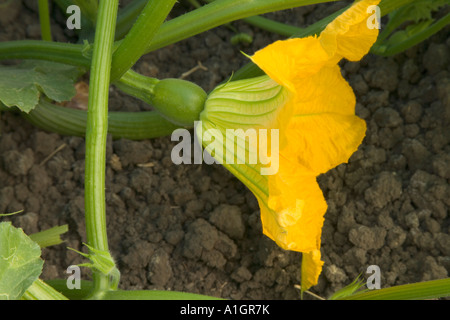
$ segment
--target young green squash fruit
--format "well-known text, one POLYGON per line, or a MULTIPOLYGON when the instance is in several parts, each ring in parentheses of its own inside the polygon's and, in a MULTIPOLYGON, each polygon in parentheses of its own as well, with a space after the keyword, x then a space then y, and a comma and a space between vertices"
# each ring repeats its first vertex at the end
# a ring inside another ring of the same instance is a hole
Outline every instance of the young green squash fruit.
POLYGON ((155 84, 150 101, 153 107, 166 119, 176 124, 187 127, 193 127, 195 121, 199 120, 201 111, 204 109, 204 104, 208 94, 199 86, 189 81, 180 79, 168 78, 169 79, 164 79, 155 84))

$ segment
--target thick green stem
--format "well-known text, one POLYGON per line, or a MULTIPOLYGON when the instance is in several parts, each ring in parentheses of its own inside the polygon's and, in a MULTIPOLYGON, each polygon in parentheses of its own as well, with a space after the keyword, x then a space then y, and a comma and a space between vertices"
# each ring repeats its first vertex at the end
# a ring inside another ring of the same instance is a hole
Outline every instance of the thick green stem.
MULTIPOLYGON (((261 29, 288 37, 300 32, 301 30, 300 28, 279 22, 260 16, 255 15, 242 19, 243 21, 261 29)), ((192 4, 197 8, 202 6, 196 2, 192 4)), ((202 0, 208 4, 216 0, 202 0)))
POLYGON ((147 3, 134 25, 120 45, 114 53, 113 57, 111 77, 111 83, 121 78, 126 71, 130 69, 145 52, 146 48, 149 44, 164 21, 177 0, 154 0, 147 3))
POLYGON ((134 0, 129 3, 126 7, 119 11, 118 16, 116 27, 116 33, 115 35, 116 39, 122 39, 128 32, 145 6, 148 0, 134 0))
POLYGON ((211 29, 229 22, 260 14, 313 4, 335 1, 337 0, 236 0, 217 0, 209 4, 171 20, 163 24, 150 44, 147 48, 146 53, 150 52, 211 29))
MULTIPOLYGON (((291 0, 283 1, 279 0, 275 1, 263 0, 257 1, 245 0, 217 0, 215 2, 166 22, 160 27, 155 36, 146 49, 145 53, 164 47, 226 23, 232 21, 259 14, 295 7, 317 3, 328 2, 332 0, 291 0)), ((0 59, 37 59, 55 61, 74 65, 89 66, 91 61, 82 55, 84 45, 54 43, 49 44, 41 41, 29 41, 15 41, 0 43, 0 59)))
POLYGON ((47 284, 43 280, 37 279, 27 290, 23 296, 22 295, 22 300, 68 300, 68 298, 47 284))
POLYGON ((39 0, 38 3, 41 32, 42 39, 46 41, 52 41, 51 26, 50 20, 49 7, 48 0, 39 0))
POLYGON ((261 16, 254 16, 252 17, 244 18, 243 21, 261 29, 274 33, 280 34, 280 35, 288 37, 301 32, 302 30, 301 28, 271 20, 261 16))
MULTIPOLYGON (((108 134, 111 134, 113 139, 118 139, 123 138, 131 140, 139 140, 150 139, 170 135, 178 126, 171 123, 155 111, 135 112, 118 112, 110 111, 108 115, 108 134)), ((45 130, 58 133, 63 135, 78 136, 85 136, 86 131, 87 113, 86 111, 67 108, 55 105, 42 99, 37 107, 28 114, 22 112, 21 115, 34 125, 45 130)), ((8 111, 10 108, 3 107, 0 103, 0 111, 8 111)))
POLYGON ((44 60, 62 63, 72 65, 86 67, 90 67, 90 59, 84 56, 83 55, 83 45, 65 43, 55 42, 48 42, 37 40, 21 40, 17 41, 0 42, 0 60, 11 59, 29 59, 44 60))
MULTIPOLYGON (((284 1, 280 1, 272 2, 272 6, 267 5, 268 0, 258 1, 217 0, 210 4, 164 23, 159 30, 147 48, 146 53, 166 46, 213 28, 224 23, 267 12, 279 10, 280 5, 277 3, 282 3, 284 9, 294 7, 315 3, 328 2, 332 0, 284 1), (258 3, 266 3, 266 6, 262 7, 258 3), (221 3, 229 5, 220 8, 221 3), (238 4, 242 1, 242 5, 238 4)), ((27 41, 13 41, 0 43, 0 60, 5 59, 36 59, 47 60, 65 63, 73 65, 90 66, 90 60, 82 55, 83 49, 83 45, 57 43, 51 43, 39 41, 25 40, 27 41)), ((301 34, 296 34, 293 36, 300 37, 319 33, 325 26, 344 10, 344 9, 302 30, 301 34)), ((415 0, 382 0, 380 4, 381 12, 382 16, 406 4, 410 3, 415 0)), ((253 71, 256 69, 252 67, 253 71)))
POLYGON ((151 100, 150 99, 153 92, 153 88, 159 81, 158 79, 144 76, 130 69, 121 77, 119 81, 114 84, 117 87, 122 91, 139 99, 146 102, 146 103, 151 104, 151 100))
POLYGON ((29 235, 32 240, 39 244, 40 247, 42 248, 50 246, 57 245, 63 242, 63 241, 60 236, 68 231, 68 225, 66 224, 67 225, 58 226, 50 228, 40 232, 29 235))
MULTIPOLYGON (((118 8, 118 0, 100 0, 94 46, 89 91, 89 102, 86 133, 85 191, 85 209, 86 229, 88 244, 97 250, 104 252, 109 252, 106 225, 105 198, 105 178, 106 146, 108 122, 108 100, 110 81, 110 76, 115 26, 118 8)), ((108 276, 94 270, 93 274, 94 286, 93 297, 98 296, 111 287, 108 276)))

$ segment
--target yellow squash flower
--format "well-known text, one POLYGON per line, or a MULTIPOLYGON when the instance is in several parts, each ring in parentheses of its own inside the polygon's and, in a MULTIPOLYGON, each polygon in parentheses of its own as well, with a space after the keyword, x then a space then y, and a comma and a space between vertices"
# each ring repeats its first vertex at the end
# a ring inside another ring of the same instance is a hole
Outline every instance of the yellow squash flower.
POLYGON ((365 135, 366 123, 355 115, 356 100, 352 89, 342 76, 338 63, 342 58, 357 62, 368 52, 378 35, 378 30, 367 26, 371 15, 369 7, 378 4, 380 0, 362 0, 356 2, 327 26, 319 36, 278 41, 255 53, 251 58, 267 75, 259 78, 230 82, 218 87, 209 95, 200 118, 202 125, 197 127, 197 135, 201 137, 204 131, 215 132, 208 140, 213 142, 205 147, 213 156, 245 184, 256 196, 260 206, 263 232, 283 249, 302 252, 302 290, 306 290, 317 283, 323 264, 320 253, 321 230, 327 205, 316 179, 321 174, 347 161, 361 143, 365 135), (261 174, 268 165, 272 166, 272 173, 261 174), (257 156, 258 162, 250 162, 253 156, 257 156), (230 129, 235 130, 233 135, 227 135, 230 129), (256 138, 249 133, 252 128, 256 138), (265 133, 259 129, 271 130, 265 133), (242 129, 238 135, 236 129, 242 129), (243 150, 247 153, 238 153, 243 150))

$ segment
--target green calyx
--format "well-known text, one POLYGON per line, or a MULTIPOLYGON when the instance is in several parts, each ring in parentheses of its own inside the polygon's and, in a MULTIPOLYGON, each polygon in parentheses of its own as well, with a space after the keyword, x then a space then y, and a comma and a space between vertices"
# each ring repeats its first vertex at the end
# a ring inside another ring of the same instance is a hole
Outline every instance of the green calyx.
POLYGON ((98 250, 91 246, 85 244, 89 250, 88 254, 78 251, 72 248, 69 249, 78 253, 84 257, 90 260, 90 263, 79 264, 79 266, 86 267, 90 268, 91 270, 96 271, 104 275, 109 276, 110 289, 116 290, 120 279, 120 273, 116 266, 114 261, 109 251, 98 250))
POLYGON ((243 129, 252 128, 270 127, 275 119, 278 113, 290 97, 289 91, 266 75, 254 78, 228 82, 219 86, 210 93, 206 101, 204 111, 200 114, 200 119, 205 122, 213 122, 218 127, 222 127, 223 131, 227 129, 239 128, 243 129))
POLYGON ((200 116, 200 123, 195 130, 198 141, 203 145, 206 152, 226 168, 242 182, 260 199, 265 199, 268 195, 266 169, 276 162, 269 155, 279 155, 276 149, 278 140, 274 143, 268 142, 274 134, 278 134, 277 125, 279 113, 292 96, 289 91, 266 75, 255 78, 228 82, 219 86, 210 93, 205 103, 205 107, 200 116))

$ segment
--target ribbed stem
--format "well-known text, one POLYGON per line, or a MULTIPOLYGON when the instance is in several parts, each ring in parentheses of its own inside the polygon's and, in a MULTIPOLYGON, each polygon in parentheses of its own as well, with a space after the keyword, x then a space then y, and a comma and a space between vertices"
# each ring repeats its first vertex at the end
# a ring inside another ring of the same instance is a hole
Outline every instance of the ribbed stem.
POLYGON ((132 0, 126 7, 119 11, 118 16, 116 27, 116 33, 115 35, 116 39, 122 39, 128 32, 145 6, 147 0, 132 0))
POLYGON ((154 37, 157 31, 168 15, 176 1, 177 0, 152 0, 154 1, 149 1, 139 16, 136 22, 126 36, 114 53, 112 64, 111 81, 113 82, 121 78, 127 70, 129 70, 144 53, 146 48, 154 37))
MULTIPOLYGON (((109 252, 106 223, 105 198, 105 182, 106 148, 108 121, 108 97, 109 93, 111 64, 114 40, 114 33, 118 7, 118 0, 102 0, 99 5, 90 79, 89 94, 89 103, 86 132, 85 191, 85 213, 87 241, 90 246, 99 251, 109 252)), ((109 276, 94 270, 93 274, 94 286, 93 297, 99 296, 110 288, 109 276)))
POLYGON ((26 291, 22 297, 22 300, 69 300, 65 296, 38 278, 26 291))
POLYGON ((90 59, 83 56, 83 45, 55 42, 46 42, 38 40, 20 40, 16 41, 0 42, 0 60, 11 59, 32 59, 52 61, 72 65, 86 67, 90 67, 90 59))
POLYGON ((122 91, 139 99, 147 103, 151 103, 149 99, 153 92, 154 87, 159 81, 158 79, 144 76, 130 69, 114 84, 117 87, 122 91))
MULTIPOLYGON (((173 131, 180 127, 173 124, 162 117, 156 111, 134 112, 117 112, 111 111, 108 116, 108 134, 112 135, 113 139, 118 139, 123 138, 131 140, 139 140, 156 138, 170 135, 173 131)), ((45 100, 41 100, 38 106, 28 114, 22 112, 21 115, 34 125, 42 129, 64 135, 84 137, 86 132, 87 113, 86 111, 67 108, 55 105, 45 100)), ((6 111, 11 110, 8 108, 2 108, 0 104, 0 111, 6 111)))
POLYGON ((232 0, 217 0, 209 4, 171 20, 163 24, 147 48, 146 53, 150 52, 168 45, 198 34, 229 22, 260 14, 313 4, 328 2, 333 0, 232 0))

